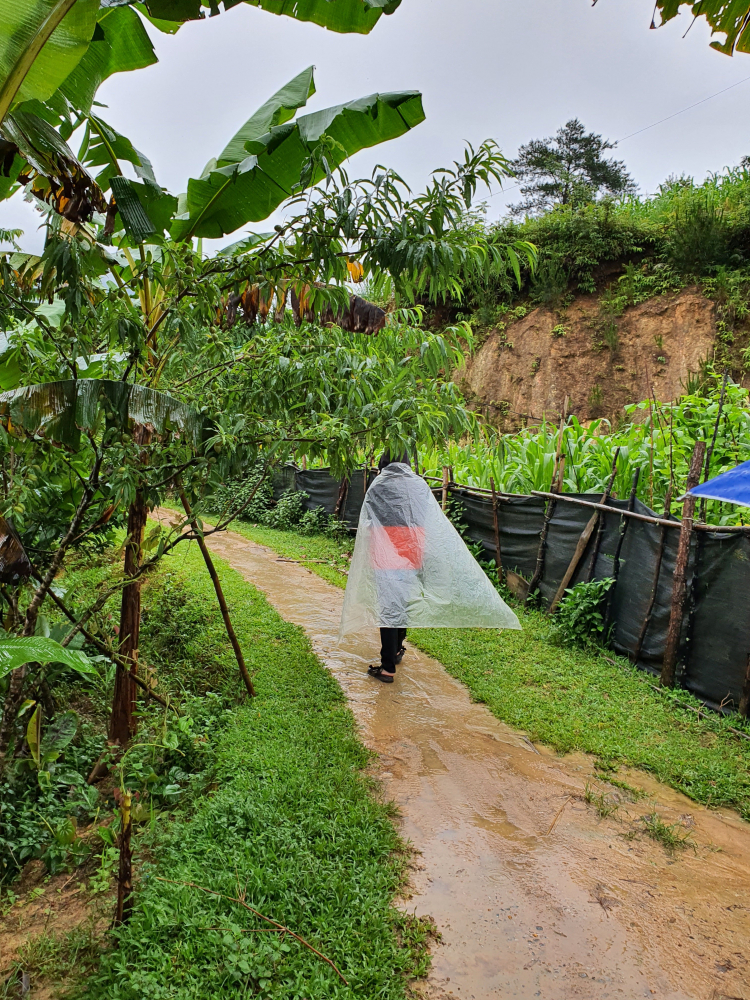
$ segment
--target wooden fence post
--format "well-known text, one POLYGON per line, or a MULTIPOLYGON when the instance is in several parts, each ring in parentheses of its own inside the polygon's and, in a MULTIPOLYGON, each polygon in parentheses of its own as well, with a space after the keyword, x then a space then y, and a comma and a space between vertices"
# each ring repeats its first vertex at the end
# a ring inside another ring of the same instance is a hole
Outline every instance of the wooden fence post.
MULTIPOLYGON (((592 534, 598 523, 600 515, 603 521, 603 512, 596 510, 580 535, 576 548, 563 578, 548 610, 550 614, 554 613, 575 573, 587 547, 592 534)), ((601 502, 605 503, 609 496, 615 479, 620 448, 618 447, 615 453, 612 470, 605 492, 602 496, 601 502)), ((589 572, 593 572, 593 565, 596 559, 599 545, 596 543, 589 572)), ((596 538, 600 544, 601 531, 596 538)))
MULTIPOLYGON (((658 585, 666 540, 668 530, 666 526, 662 526, 655 564, 653 580, 649 603, 634 652, 634 660, 637 664, 652 615, 655 604, 658 585)), ((664 516, 669 517, 671 510, 671 486, 665 496, 664 516)))
MULTIPOLYGON (((661 686, 674 687, 675 675, 686 593, 687 566, 688 562, 696 501, 695 497, 688 495, 684 500, 682 521, 674 574, 670 617, 660 680, 661 686)), ((686 487, 689 491, 698 484, 706 448, 705 441, 697 441, 694 448, 686 487)))
POLYGON ((442 487, 442 494, 441 507, 444 513, 447 505, 448 492, 448 488, 450 480, 450 471, 448 466, 443 466, 442 487))
POLYGON ((525 602, 528 605, 536 588, 543 575, 546 549, 546 542, 549 529, 549 524, 554 513, 556 502, 554 499, 549 499, 546 504, 544 518, 542 528, 540 534, 540 541, 537 553, 537 560, 535 570, 529 585, 525 602))
POLYGON ((498 511, 498 501, 495 488, 494 478, 490 476, 490 483, 492 492, 494 537, 496 553, 495 559, 498 575, 498 582, 502 584, 503 576, 503 569, 499 534, 498 511))
POLYGON ((746 718, 750 715, 750 654, 748 655, 746 673, 742 693, 739 706, 739 715, 746 718))

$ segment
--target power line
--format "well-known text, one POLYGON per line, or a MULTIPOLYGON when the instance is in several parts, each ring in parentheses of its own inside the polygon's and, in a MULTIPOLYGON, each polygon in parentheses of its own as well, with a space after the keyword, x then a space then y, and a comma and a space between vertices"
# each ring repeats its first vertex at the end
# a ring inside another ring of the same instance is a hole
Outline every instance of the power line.
POLYGON ((614 145, 616 146, 620 143, 684 113, 723 94, 730 90, 747 82, 750 80, 749 76, 727 87, 722 90, 660 120, 631 133, 620 139, 615 141, 614 145))
MULTIPOLYGON (((741 85, 750 81, 750 76, 749 76, 683 109, 633 132, 620 139, 616 140, 613 145, 616 147, 621 143, 635 136, 651 129, 721 95, 741 85)), ((493 198, 501 194, 506 194, 511 191, 516 189, 521 185, 518 183, 507 188, 503 188, 488 197, 493 198)))

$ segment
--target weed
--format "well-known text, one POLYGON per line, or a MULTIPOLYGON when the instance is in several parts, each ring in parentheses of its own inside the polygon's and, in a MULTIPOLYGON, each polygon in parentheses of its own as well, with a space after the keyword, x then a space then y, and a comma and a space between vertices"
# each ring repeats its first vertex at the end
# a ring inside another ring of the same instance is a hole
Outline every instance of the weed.
POLYGON ((600 818, 606 818, 616 814, 619 808, 619 804, 609 795, 605 792, 597 792, 587 781, 584 792, 584 801, 594 807, 600 818))
POLYGON ((666 851, 671 854, 688 847, 695 849, 690 830, 686 832, 680 823, 666 824, 656 812, 639 817, 643 826, 644 832, 652 839, 662 844, 666 851))
POLYGON ((611 777, 606 777, 605 780, 611 785, 626 792, 631 799, 634 802, 647 797, 647 793, 642 789, 640 789, 622 780, 611 777))
POLYGON ((602 643, 605 637, 605 625, 602 609, 604 600, 614 581, 613 577, 585 582, 581 582, 565 591, 565 595, 560 603, 555 617, 556 627, 559 635, 564 642, 585 646, 602 643))
POLYGON ((541 357, 536 356, 532 362, 530 369, 530 373, 532 376, 536 374, 540 368, 541 362, 541 357))
POLYGON ((603 393, 601 387, 597 382, 591 388, 588 399, 588 406, 592 413, 594 413, 600 409, 603 401, 603 393))
POLYGON ((613 352, 617 349, 618 343, 618 329, 617 324, 614 319, 609 319, 603 326, 601 331, 603 340, 604 342, 611 352, 613 352))
POLYGON ((566 328, 563 323, 559 323, 553 327, 551 331, 551 336, 554 338, 560 338, 566 336, 567 332, 566 328))

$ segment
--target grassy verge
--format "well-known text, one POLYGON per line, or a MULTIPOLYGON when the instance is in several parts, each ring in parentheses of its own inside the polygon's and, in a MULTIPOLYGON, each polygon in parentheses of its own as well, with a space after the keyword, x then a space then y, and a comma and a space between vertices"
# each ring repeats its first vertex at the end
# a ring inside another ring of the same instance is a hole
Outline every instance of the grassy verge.
MULTIPOLYGON (((604 771, 612 773, 620 764, 642 769, 702 804, 733 807, 745 818, 750 820, 750 743, 729 732, 729 725, 750 730, 744 723, 710 714, 703 718, 675 704, 669 695, 652 690, 652 678, 610 653, 590 652, 559 645, 552 621, 543 614, 514 605, 524 630, 520 632, 480 630, 412 630, 409 641, 439 660, 452 675, 467 685, 474 699, 485 703, 497 717, 562 753, 581 750, 597 756, 604 771)), ((236 530, 290 558, 296 558, 334 584, 345 587, 346 575, 310 560, 311 540, 294 534, 241 525, 236 530)), ((344 546, 323 538, 315 540, 319 557, 334 565, 343 558, 344 546)), ((699 708, 700 703, 682 690, 678 700, 699 708)))
MULTIPOLYGON (((423 960, 422 935, 397 916, 391 904, 403 876, 403 856, 386 807, 376 802, 361 771, 368 757, 358 740, 340 688, 316 658, 303 631, 283 621, 260 593, 217 559, 234 623, 259 693, 253 704, 225 709, 214 738, 213 784, 158 833, 144 838, 135 909, 130 925, 116 933, 116 945, 105 953, 100 971, 87 983, 87 998, 200 998, 235 990, 262 997, 348 997, 397 998, 404 995, 405 975, 423 960), (190 882, 245 901, 299 935, 334 962, 350 984, 346 987, 331 967, 290 936, 267 931, 269 925, 237 903, 161 879, 190 882)), ((223 674, 233 675, 235 668, 199 551, 195 547, 179 559, 179 583, 204 610, 203 626, 188 639, 199 657, 208 647, 218 652, 223 674)), ((174 633, 184 630, 185 601, 175 604, 174 633)))
MULTIPOLYGON (((46 931, 23 950, 4 995, 16 995, 20 969, 31 973, 34 989, 51 986, 90 1000, 141 1000, 145 997, 189 1000, 233 993, 265 998, 372 998, 398 1000, 406 995, 408 977, 426 972, 428 924, 397 912, 392 901, 403 881, 407 856, 391 822, 389 807, 377 801, 363 769, 368 760, 339 686, 315 656, 302 630, 282 620, 259 592, 217 558, 224 590, 259 696, 250 704, 236 702, 242 687, 198 546, 190 545, 169 558, 145 591, 141 653, 182 712, 179 720, 155 707, 143 712, 137 744, 130 752, 124 780, 140 793, 135 832, 135 907, 129 924, 110 933, 105 922, 94 939, 84 926, 64 935, 46 931), (180 883, 188 882, 243 901, 304 939, 340 969, 347 986, 331 966, 289 934, 280 933, 241 904, 180 883)), ((82 893, 92 895, 96 869, 105 867, 105 854, 75 871, 82 893)), ((116 867, 116 850, 98 880, 109 889, 116 867)), ((90 712, 94 727, 111 691, 90 712)), ((100 788, 109 802, 112 788, 100 788)))

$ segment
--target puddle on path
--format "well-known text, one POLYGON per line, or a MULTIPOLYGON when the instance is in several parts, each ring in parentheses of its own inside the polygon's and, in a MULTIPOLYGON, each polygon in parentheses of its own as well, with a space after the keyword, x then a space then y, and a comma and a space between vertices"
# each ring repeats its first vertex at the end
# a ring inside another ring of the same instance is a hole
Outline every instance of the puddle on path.
MULTIPOLYGON (((750 826, 728 811, 708 811, 638 771, 624 777, 653 796, 664 821, 690 823, 697 849, 671 858, 651 840, 625 840, 626 823, 600 818, 581 796, 594 768, 583 754, 559 758, 498 721, 435 661, 410 646, 393 686, 366 677, 366 666, 377 658, 379 644, 376 632, 337 646, 336 637, 343 593, 298 564, 279 561, 275 553, 231 532, 210 538, 209 546, 263 592, 284 618, 305 628, 318 655, 341 683, 360 726, 363 741, 377 753, 384 794, 400 806, 402 834, 419 850, 413 874, 413 895, 402 905, 433 917, 441 933, 428 983, 417 987, 427 998, 514 998, 554 1000, 656 997, 672 1000, 750 1000, 750 826)), ((655 808, 643 802, 628 807, 634 817, 655 808)))

